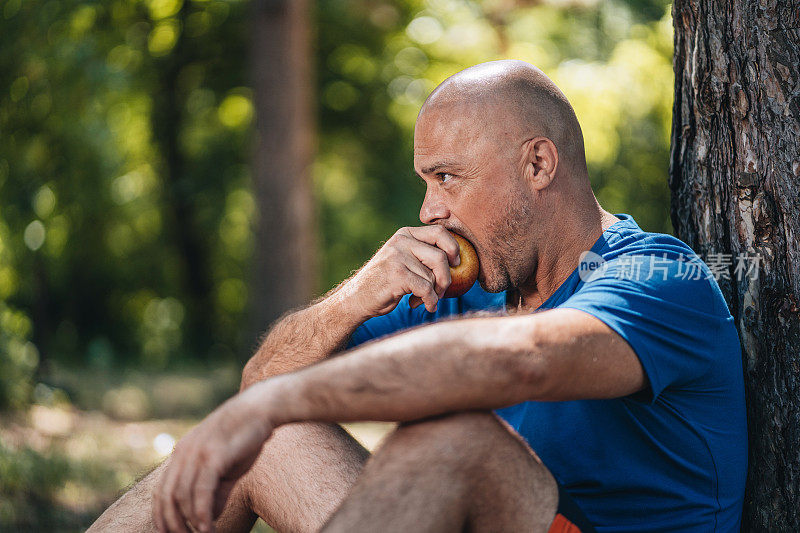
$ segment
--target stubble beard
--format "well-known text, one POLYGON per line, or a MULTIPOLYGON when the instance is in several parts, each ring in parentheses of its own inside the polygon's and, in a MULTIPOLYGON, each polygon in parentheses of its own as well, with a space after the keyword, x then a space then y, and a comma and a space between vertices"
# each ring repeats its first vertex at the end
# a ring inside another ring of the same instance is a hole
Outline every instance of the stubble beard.
POLYGON ((482 264, 489 263, 484 271, 483 287, 486 291, 494 293, 517 288, 534 273, 530 271, 531 250, 525 248, 523 243, 527 242, 526 235, 532 231, 533 219, 530 204, 518 196, 514 196, 510 199, 508 207, 503 218, 494 222, 489 225, 490 235, 489 249, 483 251, 488 260, 482 264))

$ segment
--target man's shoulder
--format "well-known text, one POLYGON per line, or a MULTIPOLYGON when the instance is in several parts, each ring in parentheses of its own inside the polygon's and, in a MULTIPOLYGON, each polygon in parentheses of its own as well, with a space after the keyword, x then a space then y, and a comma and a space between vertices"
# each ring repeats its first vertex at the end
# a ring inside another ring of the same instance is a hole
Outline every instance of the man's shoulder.
POLYGON ((608 238, 599 253, 604 259, 610 260, 621 255, 652 255, 679 260, 686 260, 698 257, 689 245, 671 234, 644 231, 635 224, 622 224, 610 229, 612 236, 608 238))
MULTIPOLYGON (((613 278, 631 290, 651 291, 669 301, 675 301, 694 309, 729 318, 730 314, 719 286, 714 272, 689 245, 676 237, 668 234, 644 231, 635 224, 621 224, 600 250, 596 259, 600 268, 595 267, 596 273, 580 275, 584 281, 613 278)), ((577 290, 585 288, 585 282, 577 290)))

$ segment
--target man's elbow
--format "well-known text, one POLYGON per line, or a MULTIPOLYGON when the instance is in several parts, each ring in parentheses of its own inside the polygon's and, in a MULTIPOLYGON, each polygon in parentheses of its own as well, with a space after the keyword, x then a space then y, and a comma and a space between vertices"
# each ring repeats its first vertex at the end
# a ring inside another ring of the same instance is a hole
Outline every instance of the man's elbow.
POLYGON ((251 385, 253 381, 253 361, 256 357, 254 355, 245 365, 242 372, 239 391, 241 392, 251 385))
POLYGON ((524 327, 519 329, 523 332, 514 348, 519 369, 520 380, 524 388, 525 400, 531 400, 540 399, 549 386, 550 373, 548 367, 547 350, 549 346, 544 340, 545 338, 540 317, 529 317, 524 323, 524 327), (530 318, 537 318, 535 321, 530 318))
POLYGON ((548 386, 548 374, 545 363, 541 358, 528 354, 517 364, 518 369, 517 372, 519 382, 526 400, 534 400, 542 398, 548 386))
POLYGON ((258 381, 265 379, 263 370, 265 366, 269 361, 269 357, 263 352, 265 351, 260 349, 248 360, 243 369, 240 384, 240 391, 242 391, 258 381))

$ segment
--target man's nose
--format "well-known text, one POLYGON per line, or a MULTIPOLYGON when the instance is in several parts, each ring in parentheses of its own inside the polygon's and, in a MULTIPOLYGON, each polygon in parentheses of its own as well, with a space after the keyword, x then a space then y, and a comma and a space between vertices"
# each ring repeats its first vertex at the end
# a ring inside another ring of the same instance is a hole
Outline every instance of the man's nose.
POLYGON ((439 194, 435 190, 434 188, 429 186, 426 191, 426 194, 421 207, 419 216, 420 220, 423 224, 432 224, 441 219, 447 219, 449 216, 449 210, 439 194))

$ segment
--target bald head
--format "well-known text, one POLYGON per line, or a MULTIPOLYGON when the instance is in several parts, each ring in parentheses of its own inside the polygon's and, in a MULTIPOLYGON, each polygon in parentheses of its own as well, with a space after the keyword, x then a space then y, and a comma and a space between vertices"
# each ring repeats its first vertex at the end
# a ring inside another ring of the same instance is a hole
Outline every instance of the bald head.
POLYGON ((571 174, 585 175, 585 160, 583 139, 580 127, 572 107, 563 93, 541 70, 526 62, 513 60, 502 60, 479 64, 459 72, 445 80, 428 96, 420 112, 420 116, 432 109, 454 108, 458 114, 474 114, 483 129, 500 140, 510 140, 509 137, 525 140, 538 136, 548 137, 556 146, 561 164, 569 168, 571 174))
POLYGON ((424 104, 415 126, 414 143, 414 164, 416 172, 426 182, 426 193, 420 209, 420 220, 425 224, 441 224, 473 242, 480 259, 479 281, 485 290, 494 293, 514 286, 524 298, 545 294, 572 271, 579 252, 591 248, 605 217, 609 220, 616 218, 601 208, 594 195, 587 174, 581 130, 573 110, 565 96, 541 70, 522 61, 495 61, 468 68, 447 79, 433 91, 424 104))

